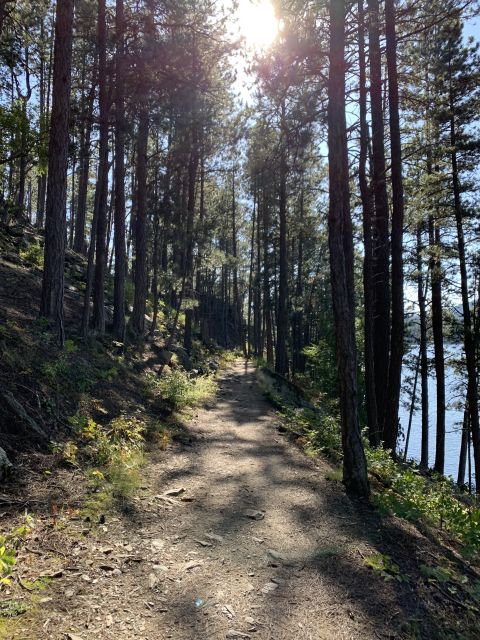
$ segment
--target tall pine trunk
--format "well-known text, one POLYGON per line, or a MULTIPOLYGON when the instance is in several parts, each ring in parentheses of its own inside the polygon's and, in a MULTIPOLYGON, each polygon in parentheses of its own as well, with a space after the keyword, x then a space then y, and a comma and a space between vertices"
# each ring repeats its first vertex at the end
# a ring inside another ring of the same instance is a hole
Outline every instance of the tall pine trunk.
POLYGON ((446 407, 445 374, 445 365, 443 323, 442 280, 442 269, 440 253, 440 231, 431 214, 429 218, 430 272, 431 282, 432 323, 434 347, 434 362, 436 377, 436 448, 434 469, 439 473, 444 474, 445 456, 445 429, 446 407))
POLYGON ((329 190, 330 196, 328 220, 330 262, 337 351, 337 359, 341 393, 340 397, 343 453, 343 481, 349 493, 368 497, 369 489, 366 461, 361 438, 358 414, 357 369, 355 335, 354 262, 352 227, 350 213, 350 203, 345 103, 345 0, 330 0, 330 57, 328 91, 329 190))
POLYGON ((40 314, 52 320, 55 325, 60 345, 63 347, 65 335, 64 326, 64 280, 67 178, 71 74, 74 5, 73 0, 58 0, 56 12, 51 127, 50 132, 46 211, 44 262, 40 314))
POLYGON ((134 298, 133 309, 131 319, 131 327, 134 334, 138 337, 143 337, 145 330, 145 317, 148 282, 147 261, 147 202, 146 198, 147 180, 147 161, 149 118, 146 104, 142 104, 139 119, 137 145, 136 196, 136 212, 134 242, 135 247, 134 298))
POLYGON ((106 54, 107 35, 106 30, 106 7, 105 0, 98 0, 98 44, 99 66, 99 166, 97 187, 98 193, 97 205, 98 209, 95 269, 93 288, 93 314, 92 319, 93 327, 99 334, 103 334, 105 330, 105 290, 107 215, 108 185, 108 130, 109 126, 108 119, 108 108, 106 54))
POLYGON ((381 439, 381 434, 379 429, 375 385, 374 336, 374 299, 373 266, 372 225, 374 214, 374 206, 372 190, 367 180, 366 165, 368 154, 368 141, 369 135, 367 119, 366 64, 365 51, 365 32, 363 0, 358 0, 358 46, 359 68, 359 107, 360 131, 359 183, 363 215, 364 256, 363 273, 364 309, 364 346, 366 401, 369 441, 372 446, 379 446, 381 439))
POLYGON ((287 349, 288 307, 288 270, 287 247, 287 145, 285 126, 285 100, 283 100, 281 111, 281 151, 279 185, 279 268, 278 291, 277 324, 277 333, 275 367, 275 371, 282 375, 287 375, 289 371, 287 349))
POLYGON ((116 62, 115 127, 115 198, 114 221, 114 248, 115 254, 113 332, 115 337, 122 340, 125 332, 125 297, 126 257, 125 236, 126 232, 125 181, 125 55, 124 47, 125 31, 124 4, 123 0, 116 0, 116 62))
POLYGON ((457 231, 460 272, 464 335, 464 347, 467 369, 467 395, 471 429, 477 493, 480 493, 480 445, 478 394, 476 361, 475 352, 475 343, 469 298, 465 242, 463 223, 463 210, 461 200, 461 190, 458 170, 457 149, 457 139, 453 100, 451 95, 450 102, 451 114, 450 123, 451 164, 454 201, 454 208, 457 231))
POLYGON ((379 4, 378 0, 368 0, 369 18, 370 93, 372 140, 372 183, 374 198, 375 213, 373 221, 373 252, 374 312, 374 361, 375 389, 379 427, 383 438, 387 396, 387 385, 389 366, 390 332, 390 293, 389 270, 389 212, 387 191, 382 90, 382 62, 380 45, 379 4))
POLYGON ((398 435, 398 418, 400 397, 404 336, 404 283, 403 250, 404 199, 402 168, 402 156, 399 111, 396 22, 394 0, 385 0, 386 40, 386 50, 388 77, 388 92, 391 162, 392 204, 391 253, 391 319, 390 352, 387 393, 384 422, 384 445, 395 453, 398 435))
POLYGON ((429 404, 428 381, 428 358, 426 300, 426 289, 424 281, 424 272, 422 230, 423 224, 421 221, 417 226, 417 245, 416 249, 417 265, 417 285, 420 325, 420 351, 419 355, 420 359, 421 383, 421 457, 420 466, 425 469, 428 469, 429 459, 429 404))
POLYGON ((79 171, 77 205, 77 213, 75 223, 75 228, 73 250, 84 255, 86 251, 85 233, 87 212, 87 202, 89 178, 90 170, 91 136, 93 121, 93 110, 95 98, 96 80, 94 76, 88 97, 86 99, 86 103, 84 111, 84 119, 80 135, 79 162, 79 171))

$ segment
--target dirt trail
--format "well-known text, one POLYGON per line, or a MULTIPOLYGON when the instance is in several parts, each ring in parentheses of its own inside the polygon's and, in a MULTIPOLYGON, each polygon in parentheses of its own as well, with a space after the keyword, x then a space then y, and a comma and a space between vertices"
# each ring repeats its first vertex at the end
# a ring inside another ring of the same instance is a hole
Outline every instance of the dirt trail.
MULTIPOLYGON (((314 463, 275 429, 276 416, 258 389, 253 366, 240 363, 222 375, 216 406, 199 411, 190 424, 192 442, 155 455, 146 470, 144 494, 135 500, 126 518, 107 521, 96 537, 72 544, 70 565, 42 603, 42 633, 19 635, 15 638, 37 638, 195 640, 251 637, 263 640, 400 638, 398 622, 412 616, 425 619, 428 615, 411 589, 396 581, 387 582, 366 567, 363 558, 380 550, 391 537, 369 507, 355 505, 344 494, 340 484, 325 479, 329 467, 324 462, 314 463), (164 493, 182 488, 186 491, 177 496, 164 493)), ((410 546, 417 549, 421 536, 412 530, 410 546)), ((403 547, 403 554, 412 555, 410 548, 403 547)))

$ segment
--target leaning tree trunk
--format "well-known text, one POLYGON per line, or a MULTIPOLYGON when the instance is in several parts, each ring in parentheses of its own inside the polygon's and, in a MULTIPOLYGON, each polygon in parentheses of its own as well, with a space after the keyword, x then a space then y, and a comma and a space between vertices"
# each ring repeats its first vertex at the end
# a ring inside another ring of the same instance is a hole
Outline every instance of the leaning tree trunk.
POLYGON ((361 436, 358 415, 357 371, 355 333, 354 264, 353 239, 350 211, 350 203, 345 103, 345 0, 330 0, 330 58, 328 92, 329 191, 330 197, 328 220, 330 261, 333 303, 337 349, 337 359, 341 393, 341 417, 343 454, 343 478, 347 492, 368 497, 369 487, 366 462, 361 436))
POLYGON ((58 0, 56 12, 51 127, 49 147, 49 157, 46 211, 44 262, 40 314, 52 320, 55 325, 60 345, 63 347, 65 335, 64 326, 64 278, 67 180, 71 71, 74 4, 72 0, 58 0))
POLYGON ((384 420, 384 445, 395 454, 398 435, 398 419, 400 398, 404 335, 404 284, 403 251, 404 199, 402 167, 402 156, 399 113, 399 103, 396 24, 394 0, 385 0, 386 37, 386 50, 388 77, 388 94, 391 158, 392 208, 391 252, 392 271, 391 276, 391 312, 390 357, 388 375, 387 395, 384 420))

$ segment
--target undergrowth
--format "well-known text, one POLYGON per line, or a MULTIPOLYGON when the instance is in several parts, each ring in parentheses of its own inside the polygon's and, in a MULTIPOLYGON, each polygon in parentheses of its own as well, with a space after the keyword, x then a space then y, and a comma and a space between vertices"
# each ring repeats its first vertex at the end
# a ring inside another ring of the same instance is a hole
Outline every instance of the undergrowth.
POLYGON ((158 394, 165 403, 174 411, 181 411, 189 407, 198 406, 213 400, 216 394, 217 388, 217 384, 214 379, 213 375, 200 376, 192 378, 183 369, 177 368, 172 370, 160 377, 153 375, 148 375, 148 389, 153 396, 158 394))
POLYGON ((10 585, 10 577, 17 560, 17 554, 18 550, 28 535, 34 528, 34 522, 32 517, 26 512, 22 523, 10 532, 0 537, 0 590, 5 586, 10 585))
MULTIPOLYGON (((466 557, 479 559, 480 555, 480 506, 474 498, 469 498, 468 504, 451 480, 439 475, 428 476, 423 474, 415 464, 401 464, 394 461, 390 452, 381 447, 372 449, 367 440, 363 438, 369 473, 380 482, 380 487, 375 492, 372 500, 381 513, 395 515, 414 522, 419 521, 447 532, 461 544, 462 554, 466 557)), ((330 413, 289 406, 278 393, 267 392, 266 394, 278 412, 283 428, 296 438, 307 454, 313 456, 324 455, 334 462, 342 460, 340 424, 339 417, 330 413)))
POLYGON ((112 420, 105 425, 101 425, 89 416, 77 413, 68 419, 74 431, 75 439, 71 439, 56 447, 65 462, 70 465, 83 468, 90 487, 90 494, 85 503, 85 510, 92 513, 108 510, 117 502, 124 502, 140 486, 140 469, 144 461, 146 425, 145 421, 135 416, 120 416, 112 420))

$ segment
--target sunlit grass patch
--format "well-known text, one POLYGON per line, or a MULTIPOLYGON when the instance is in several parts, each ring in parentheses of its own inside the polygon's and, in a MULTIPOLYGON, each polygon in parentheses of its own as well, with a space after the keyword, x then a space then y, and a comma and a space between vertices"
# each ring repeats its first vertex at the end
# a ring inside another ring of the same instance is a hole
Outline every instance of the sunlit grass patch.
POLYGON ((172 410, 181 411, 189 407, 199 406, 211 401, 215 398, 217 390, 217 384, 214 379, 213 375, 201 376, 191 378, 183 369, 177 368, 164 374, 160 377, 150 376, 149 379, 150 388, 154 395, 158 393, 162 399, 172 410))

